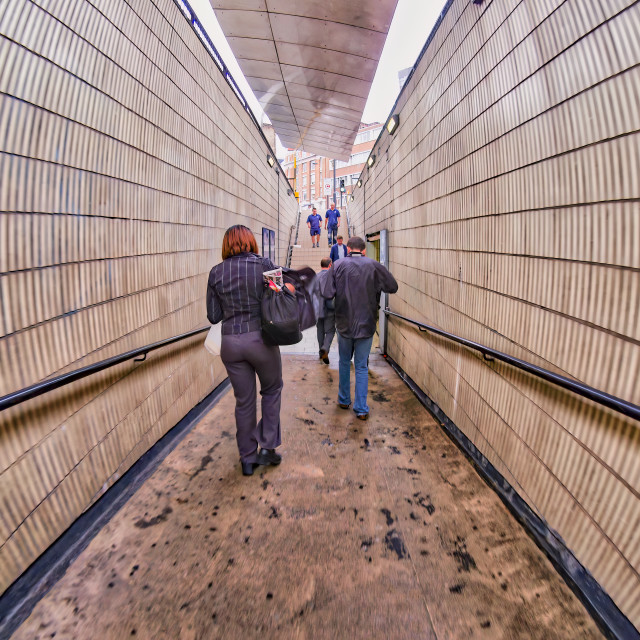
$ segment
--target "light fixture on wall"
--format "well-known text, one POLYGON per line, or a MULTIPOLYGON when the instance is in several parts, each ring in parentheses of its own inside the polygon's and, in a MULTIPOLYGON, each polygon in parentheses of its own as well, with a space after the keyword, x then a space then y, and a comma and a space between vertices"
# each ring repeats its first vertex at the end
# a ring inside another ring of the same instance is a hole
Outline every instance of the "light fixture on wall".
POLYGON ((267 162, 271 168, 272 167, 273 167, 275 163, 275 159, 269 154, 267 154, 267 162))
POLYGON ((351 195, 350 198, 352 202, 356 199, 355 198, 354 195, 351 195))
POLYGON ((293 193, 292 189, 288 188, 290 189, 287 189, 287 195, 291 196, 293 193))
POLYGON ((395 114, 390 117, 386 125, 387 130, 389 134, 393 135, 397 129, 399 125, 399 114, 395 114))
POLYGON ((370 155, 367 160, 367 165, 370 169, 373 166, 376 160, 376 156, 374 154, 370 154, 370 155))
POLYGON ((360 179, 359 178, 357 182, 357 186, 359 189, 362 185, 362 180, 360 179))

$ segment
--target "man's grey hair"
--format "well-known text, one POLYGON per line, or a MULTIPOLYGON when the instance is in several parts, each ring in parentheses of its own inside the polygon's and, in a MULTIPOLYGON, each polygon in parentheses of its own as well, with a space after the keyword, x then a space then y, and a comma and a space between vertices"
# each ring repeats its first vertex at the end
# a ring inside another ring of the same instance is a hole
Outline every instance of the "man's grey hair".
POLYGON ((366 249, 366 245, 363 239, 357 236, 353 236, 348 239, 347 246, 351 251, 362 251, 366 249))

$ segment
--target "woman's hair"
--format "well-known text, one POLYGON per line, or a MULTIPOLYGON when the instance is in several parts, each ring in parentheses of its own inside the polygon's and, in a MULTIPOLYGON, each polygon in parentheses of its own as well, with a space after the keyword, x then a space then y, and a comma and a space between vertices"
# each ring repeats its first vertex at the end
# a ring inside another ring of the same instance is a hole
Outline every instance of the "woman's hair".
POLYGON ((248 252, 258 254, 258 247, 254 235, 250 229, 242 225, 235 225, 228 228, 225 233, 222 244, 222 259, 224 260, 232 256, 248 252))

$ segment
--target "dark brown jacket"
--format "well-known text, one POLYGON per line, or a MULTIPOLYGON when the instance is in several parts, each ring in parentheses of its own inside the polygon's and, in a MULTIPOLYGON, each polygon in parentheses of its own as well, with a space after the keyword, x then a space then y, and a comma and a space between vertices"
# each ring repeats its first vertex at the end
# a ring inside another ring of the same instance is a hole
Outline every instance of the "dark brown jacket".
POLYGON ((353 252, 345 258, 338 260, 328 272, 328 275, 321 284, 320 291, 325 298, 335 297, 336 330, 342 337, 354 339, 367 338, 375 333, 380 296, 381 292, 394 293, 398 290, 398 285, 392 274, 381 264, 358 253, 353 252))

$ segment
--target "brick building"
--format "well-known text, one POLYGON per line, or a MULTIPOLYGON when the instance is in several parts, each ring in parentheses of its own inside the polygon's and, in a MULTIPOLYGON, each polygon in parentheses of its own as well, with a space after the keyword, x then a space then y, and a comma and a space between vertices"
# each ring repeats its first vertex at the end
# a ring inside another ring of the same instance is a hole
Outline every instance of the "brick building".
POLYGON ((299 194, 299 201, 302 208, 308 208, 315 205, 321 211, 329 207, 333 197, 324 195, 324 181, 330 181, 338 208, 345 206, 347 197, 352 191, 355 186, 369 154, 382 128, 382 124, 377 122, 370 124, 361 124, 353 146, 349 162, 335 161, 335 186, 334 181, 334 160, 299 150, 288 150, 282 166, 289 180, 299 194), (340 194, 340 180, 344 180, 346 193, 340 194))

